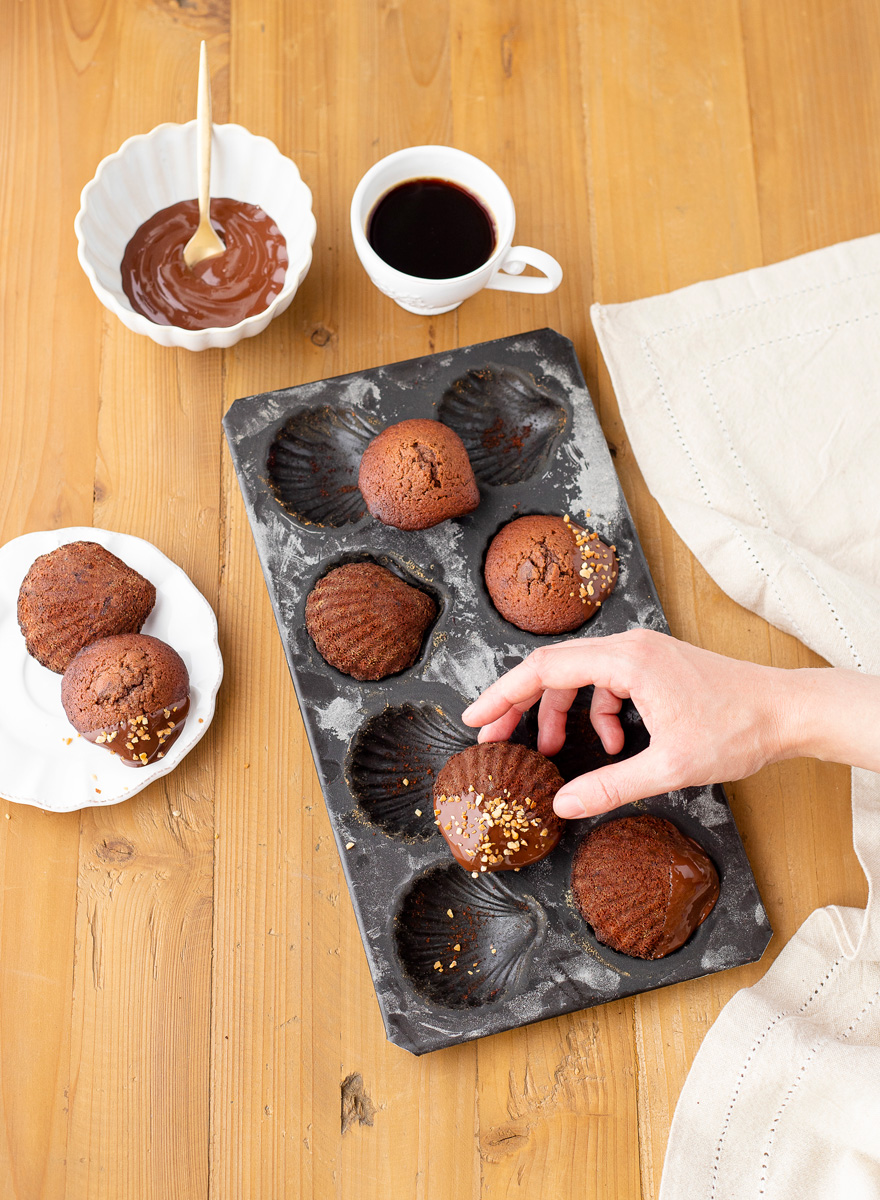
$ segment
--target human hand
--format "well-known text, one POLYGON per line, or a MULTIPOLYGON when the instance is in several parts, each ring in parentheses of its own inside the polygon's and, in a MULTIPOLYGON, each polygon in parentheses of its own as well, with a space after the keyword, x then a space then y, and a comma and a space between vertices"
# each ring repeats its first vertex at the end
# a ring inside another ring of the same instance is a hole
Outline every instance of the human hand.
POLYGON ((590 772, 564 784, 553 804, 557 815, 568 818, 596 815, 632 801, 688 786, 700 786, 744 777, 787 755, 791 703, 783 678, 794 673, 727 658, 653 631, 638 629, 605 637, 578 639, 540 648, 496 682, 461 715, 466 724, 481 727, 479 741, 504 740, 511 735, 523 712, 540 700, 538 750, 553 756, 564 744, 566 716, 579 687, 594 684, 590 719, 608 754, 618 754, 625 739, 618 715, 624 698, 631 698, 650 734, 650 746, 633 757, 590 772))

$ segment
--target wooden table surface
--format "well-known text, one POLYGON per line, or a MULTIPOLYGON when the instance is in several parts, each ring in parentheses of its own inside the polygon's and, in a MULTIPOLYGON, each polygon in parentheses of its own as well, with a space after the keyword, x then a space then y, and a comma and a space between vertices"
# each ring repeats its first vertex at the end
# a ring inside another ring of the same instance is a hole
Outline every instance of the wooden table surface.
POLYGON ((549 325, 574 340, 674 634, 721 652, 792 668, 818 662, 810 652, 725 598, 678 539, 647 492, 627 442, 587 314, 592 300, 622 301, 770 262, 880 228, 880 5, 874 0, 709 0, 555 0, 0 0, 2 55, 0 542, 32 530, 89 524, 146 537, 185 569, 216 610, 226 671, 213 728, 177 770, 125 804, 61 816, 0 801, 0 1195, 4 1200, 403 1199, 656 1197, 671 1114, 690 1063, 712 1020, 735 990, 753 982, 815 905, 865 903, 865 885, 851 846, 848 771, 807 761, 772 767, 730 789, 732 805, 777 936, 762 963, 416 1059, 387 1041, 219 419, 236 397, 549 325), (128 135, 194 116, 199 38, 209 40, 216 120, 240 122, 293 157, 314 194, 318 229, 313 265, 290 310, 263 334, 224 352, 169 351, 129 332, 98 304, 76 260, 73 222, 82 185, 128 135), (348 229, 348 201, 361 174, 384 153, 425 141, 453 144, 484 158, 506 179, 518 207, 518 239, 556 254, 566 273, 558 293, 535 298, 488 292, 433 320, 407 314, 372 289, 355 256, 348 229))

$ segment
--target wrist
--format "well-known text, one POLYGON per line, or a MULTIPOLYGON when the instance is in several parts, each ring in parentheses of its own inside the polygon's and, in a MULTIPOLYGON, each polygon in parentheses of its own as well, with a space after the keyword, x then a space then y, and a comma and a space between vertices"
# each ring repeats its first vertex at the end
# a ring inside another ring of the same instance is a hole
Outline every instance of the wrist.
POLYGON ((821 757, 817 752, 822 733, 821 716, 824 706, 820 695, 823 686, 822 669, 810 668, 797 669, 785 668, 771 668, 773 679, 769 694, 770 705, 778 732, 778 750, 777 761, 798 757, 821 757))
POLYGON ((807 678, 814 673, 810 670, 761 667, 761 678, 754 683, 763 699, 763 733, 766 762, 774 762, 810 754, 811 750, 806 748, 813 736, 811 717, 815 707, 814 690, 816 681, 807 678))
POLYGON ((880 679, 853 670, 838 668, 806 668, 776 671, 777 702, 781 715, 780 759, 800 756, 880 770, 880 679))

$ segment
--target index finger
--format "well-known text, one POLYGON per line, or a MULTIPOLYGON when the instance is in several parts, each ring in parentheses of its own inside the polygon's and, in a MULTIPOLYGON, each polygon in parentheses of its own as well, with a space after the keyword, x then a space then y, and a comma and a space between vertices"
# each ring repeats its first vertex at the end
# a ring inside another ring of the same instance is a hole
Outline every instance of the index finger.
POLYGON ((626 633, 599 638, 579 639, 539 648, 493 684, 470 706, 462 713, 462 719, 468 726, 482 726, 498 719, 512 708, 527 708, 548 688, 563 690, 594 684, 614 690, 612 683, 619 678, 621 663, 617 651, 626 633))

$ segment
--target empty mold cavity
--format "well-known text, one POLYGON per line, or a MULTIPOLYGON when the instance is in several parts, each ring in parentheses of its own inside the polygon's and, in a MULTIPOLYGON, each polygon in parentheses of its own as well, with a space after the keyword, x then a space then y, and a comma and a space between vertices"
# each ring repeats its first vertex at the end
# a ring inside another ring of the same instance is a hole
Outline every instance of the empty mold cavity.
POLYGON ((406 703, 398 707, 390 707, 368 719, 353 738, 346 773, 352 795, 368 819, 392 836, 425 840, 435 832, 432 791, 435 777, 449 757, 473 744, 473 734, 466 733, 439 708, 428 702, 406 703))
POLYGON ((530 478, 546 463, 567 421, 566 410, 536 384, 532 377, 514 368, 491 366, 471 370, 453 383, 443 396, 438 409, 438 417, 460 436, 467 450, 475 474, 480 481, 491 486, 519 483, 530 478))
POLYGON ((375 431, 362 416, 352 409, 324 405, 300 410, 291 416, 277 434, 269 450, 267 469, 272 488, 281 506, 302 524, 337 527, 355 523, 366 515, 366 506, 357 484, 360 460, 375 431))
POLYGON ((414 988, 427 999, 449 1008, 477 1007, 521 993, 527 985, 546 936, 547 917, 543 909, 531 896, 518 896, 495 874, 471 875, 454 864, 434 867, 416 879, 405 896, 395 922, 396 947, 401 962, 414 988))
MULTIPOLYGON (((591 723, 590 710, 593 690, 590 686, 579 691, 566 717, 565 742, 561 750, 550 758, 567 782, 588 772, 633 756, 647 747, 651 738, 638 713, 630 701, 625 701, 619 715, 624 734, 624 748, 616 755, 608 754, 591 723)), ((523 740, 527 745, 537 746, 538 726, 537 705, 526 714, 523 740)))

